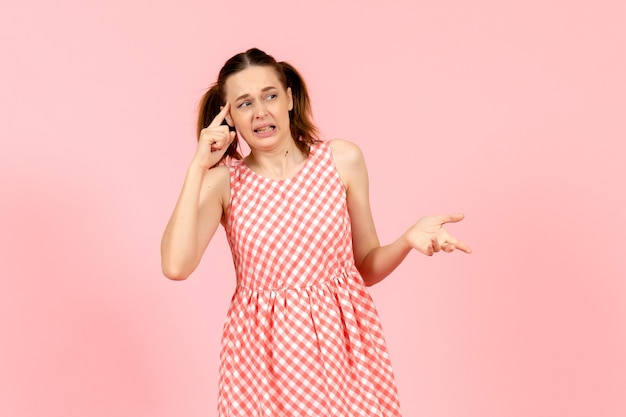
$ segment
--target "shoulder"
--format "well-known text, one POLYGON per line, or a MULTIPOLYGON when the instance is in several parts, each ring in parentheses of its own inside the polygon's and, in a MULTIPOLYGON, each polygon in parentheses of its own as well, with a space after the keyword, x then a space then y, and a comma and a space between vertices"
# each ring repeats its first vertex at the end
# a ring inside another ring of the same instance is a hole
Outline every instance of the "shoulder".
POLYGON ((230 174, 228 166, 224 165, 220 165, 212 168, 207 171, 205 175, 204 180, 212 183, 221 183, 225 181, 229 181, 230 174))
POLYGON ((360 148, 355 144, 349 141, 342 139, 334 139, 329 142, 334 163, 338 173, 347 190, 356 181, 361 181, 363 177, 367 176, 364 158, 360 148))
POLYGON ((217 199, 224 208, 229 199, 230 191, 230 174, 228 166, 221 165, 210 169, 205 173, 202 185, 201 200, 205 200, 202 197, 207 197, 216 202, 212 196, 217 197, 217 199))
POLYGON ((349 168, 355 165, 363 164, 363 155, 360 148, 352 142, 342 139, 334 139, 329 141, 329 145, 337 168, 349 168))

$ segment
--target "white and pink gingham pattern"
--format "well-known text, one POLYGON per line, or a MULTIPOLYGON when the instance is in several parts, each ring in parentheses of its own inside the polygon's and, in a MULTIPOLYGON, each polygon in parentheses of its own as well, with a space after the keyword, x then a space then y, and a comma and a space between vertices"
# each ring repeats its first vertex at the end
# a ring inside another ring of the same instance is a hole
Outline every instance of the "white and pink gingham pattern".
POLYGON ((350 223, 343 184, 335 169, 329 144, 321 143, 313 146, 306 164, 294 177, 281 181, 265 178, 253 172, 241 161, 231 162, 231 203, 226 224, 227 237, 232 250, 237 278, 237 286, 227 315, 222 342, 218 406, 218 416, 223 417, 369 416, 382 417, 400 417, 398 398, 391 366, 377 312, 360 276, 354 265, 350 223))

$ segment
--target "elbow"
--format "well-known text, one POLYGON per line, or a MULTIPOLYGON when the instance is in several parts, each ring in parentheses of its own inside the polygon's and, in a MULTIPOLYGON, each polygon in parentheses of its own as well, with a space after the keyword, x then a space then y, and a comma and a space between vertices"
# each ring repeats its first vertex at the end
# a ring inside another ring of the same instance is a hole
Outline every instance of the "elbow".
POLYGON ((198 262, 186 256, 180 256, 179 254, 162 251, 161 256, 161 269, 164 276, 173 281, 181 281, 186 279, 190 276, 197 266, 198 262))
POLYGON ((370 271, 366 269, 361 266, 357 266, 357 268, 365 286, 368 287, 372 287, 383 279, 384 279, 384 276, 378 276, 370 271))
POLYGON ((383 277, 363 277, 363 280, 366 287, 372 287, 383 279, 385 278, 383 277))
POLYGON ((162 272, 166 278, 170 280, 177 281, 181 281, 187 279, 190 275, 192 271, 189 271, 183 268, 177 267, 170 265, 162 264, 162 272))
POLYGON ((189 275, 171 273, 167 272, 164 272, 165 277, 173 281, 182 281, 187 279, 189 275))

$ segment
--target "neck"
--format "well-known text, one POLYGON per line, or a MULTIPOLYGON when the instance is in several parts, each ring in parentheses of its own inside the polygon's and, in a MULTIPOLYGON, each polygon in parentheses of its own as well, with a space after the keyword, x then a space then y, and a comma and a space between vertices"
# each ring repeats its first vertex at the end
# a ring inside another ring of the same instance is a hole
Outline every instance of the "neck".
POLYGON ((283 179, 291 177, 299 170, 306 160, 306 157, 300 150, 292 140, 283 146, 268 151, 252 150, 246 161, 247 165, 256 172, 264 176, 275 179, 283 179))

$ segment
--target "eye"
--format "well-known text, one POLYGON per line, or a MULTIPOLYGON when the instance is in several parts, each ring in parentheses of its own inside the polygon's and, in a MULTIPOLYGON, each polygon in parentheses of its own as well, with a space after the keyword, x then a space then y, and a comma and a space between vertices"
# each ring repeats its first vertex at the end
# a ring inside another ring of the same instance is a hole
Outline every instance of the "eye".
POLYGON ((267 96, 266 97, 267 100, 272 100, 276 98, 277 98, 277 94, 270 94, 267 96))
POLYGON ((247 107, 252 104, 251 103, 250 101, 245 101, 241 103, 236 107, 240 108, 244 108, 247 107))

